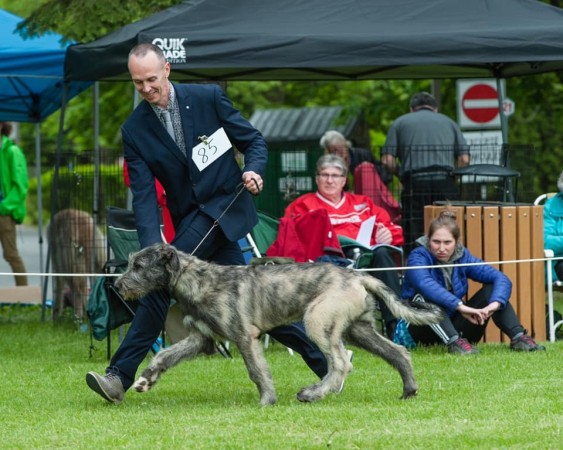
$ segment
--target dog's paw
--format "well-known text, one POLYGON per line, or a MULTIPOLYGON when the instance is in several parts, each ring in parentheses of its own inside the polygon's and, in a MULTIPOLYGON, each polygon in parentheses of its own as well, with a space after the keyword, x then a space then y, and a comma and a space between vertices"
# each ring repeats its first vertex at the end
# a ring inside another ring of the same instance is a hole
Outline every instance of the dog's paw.
POLYGON ((317 390, 319 389, 312 389, 308 387, 304 388, 302 388, 297 394, 297 399, 301 402, 306 402, 304 403, 313 402, 319 400, 323 398, 323 395, 317 390))
POLYGON ((262 396, 260 402, 262 406, 272 406, 276 404, 277 400, 275 393, 274 395, 268 395, 262 396))
POLYGON ((151 387, 151 385, 149 382, 149 380, 142 376, 134 383, 133 387, 136 391, 141 393, 149 391, 151 387))
POLYGON ((413 398, 417 395, 418 389, 408 389, 410 390, 405 390, 404 389, 403 394, 401 397, 402 400, 413 398))

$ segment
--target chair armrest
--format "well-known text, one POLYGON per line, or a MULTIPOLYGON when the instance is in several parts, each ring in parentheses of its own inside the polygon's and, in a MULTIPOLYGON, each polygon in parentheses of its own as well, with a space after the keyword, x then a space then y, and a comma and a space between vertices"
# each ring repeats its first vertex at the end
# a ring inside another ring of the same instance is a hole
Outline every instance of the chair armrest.
POLYGON ((338 235, 339 242, 342 248, 359 248, 366 251, 373 251, 379 248, 384 247, 398 252, 402 254, 403 252, 403 248, 389 244, 377 244, 371 247, 364 246, 359 242, 351 238, 346 236, 338 235))

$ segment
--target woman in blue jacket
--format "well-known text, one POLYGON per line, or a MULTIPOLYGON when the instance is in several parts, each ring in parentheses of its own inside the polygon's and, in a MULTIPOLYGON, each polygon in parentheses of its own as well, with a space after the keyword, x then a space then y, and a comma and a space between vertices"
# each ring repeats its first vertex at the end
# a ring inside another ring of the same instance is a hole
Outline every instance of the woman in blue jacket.
POLYGON ((399 342, 410 334, 415 344, 429 344, 442 343, 447 345, 449 353, 464 354, 479 353, 471 344, 479 341, 483 336, 490 317, 497 327, 511 339, 510 348, 517 351, 528 351, 545 350, 545 347, 539 345, 526 333, 509 301, 513 284, 506 275, 472 255, 460 242, 460 231, 452 211, 445 210, 431 223, 427 235, 416 241, 421 245, 410 253, 407 266, 421 268, 406 270, 405 278, 402 289, 402 298, 414 301, 431 302, 444 309, 447 315, 446 319, 439 324, 428 326, 416 326, 403 322, 398 325, 399 331, 396 335, 399 342), (463 301, 468 291, 468 279, 483 283, 482 288, 466 302, 463 301))

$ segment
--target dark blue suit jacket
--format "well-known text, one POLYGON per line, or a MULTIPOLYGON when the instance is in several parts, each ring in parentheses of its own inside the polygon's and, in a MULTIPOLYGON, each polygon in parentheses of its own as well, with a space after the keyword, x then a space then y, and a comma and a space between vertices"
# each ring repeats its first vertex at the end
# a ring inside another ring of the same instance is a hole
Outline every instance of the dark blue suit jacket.
MULTIPOLYGON (((263 176, 267 161, 267 147, 262 135, 236 110, 229 99, 217 85, 174 85, 182 121, 188 158, 184 156, 147 101, 142 101, 122 126, 122 134, 125 158, 128 166, 137 228, 142 248, 162 240, 160 233, 160 217, 155 188, 155 177, 161 182, 166 192, 168 205, 176 231, 176 240, 187 228, 197 213, 201 211, 215 219, 219 217, 236 195, 237 188, 241 185, 243 171, 253 171, 263 176), (244 156, 244 169, 240 170, 233 147, 201 172, 191 159, 192 148, 201 143, 197 136, 210 136, 222 126, 230 141, 244 156)), ((244 190, 220 221, 220 227, 229 240, 236 241, 250 231, 258 220, 251 194, 244 190)))

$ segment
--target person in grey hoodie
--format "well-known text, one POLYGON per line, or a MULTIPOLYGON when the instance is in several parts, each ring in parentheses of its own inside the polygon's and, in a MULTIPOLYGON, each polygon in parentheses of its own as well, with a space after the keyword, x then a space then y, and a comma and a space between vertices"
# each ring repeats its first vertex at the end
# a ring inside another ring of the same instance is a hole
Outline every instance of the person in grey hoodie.
POLYGON ((447 317, 441 323, 429 326, 414 326, 402 321, 397 326, 396 341, 413 345, 420 344, 426 345, 440 343, 446 344, 450 353, 461 354, 473 354, 479 352, 472 344, 476 343, 483 337, 488 322, 491 318, 497 327, 511 339, 510 348, 516 351, 529 351, 546 350, 543 346, 537 344, 526 332, 509 301, 512 289, 512 283, 506 275, 472 255, 460 242, 460 231, 453 212, 446 208, 429 226, 428 234, 416 240, 419 246, 412 251, 408 258, 407 266, 421 268, 406 270, 401 297, 414 302, 431 302, 445 310, 447 317), (483 284, 482 288, 465 303, 468 290, 468 278, 483 284))

